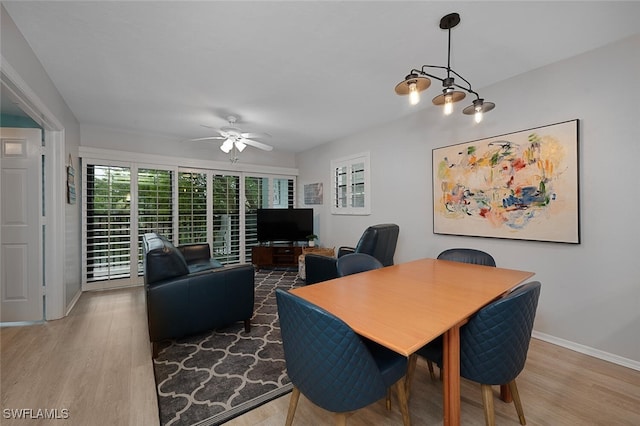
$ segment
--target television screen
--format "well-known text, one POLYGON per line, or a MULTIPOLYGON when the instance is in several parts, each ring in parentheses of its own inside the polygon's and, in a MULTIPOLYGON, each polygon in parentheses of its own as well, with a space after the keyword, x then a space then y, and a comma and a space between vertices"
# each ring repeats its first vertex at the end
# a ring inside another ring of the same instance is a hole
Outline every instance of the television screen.
POLYGON ((294 242, 307 240, 307 236, 313 233, 313 208, 295 208, 279 209, 257 209, 257 238, 259 242, 294 242))

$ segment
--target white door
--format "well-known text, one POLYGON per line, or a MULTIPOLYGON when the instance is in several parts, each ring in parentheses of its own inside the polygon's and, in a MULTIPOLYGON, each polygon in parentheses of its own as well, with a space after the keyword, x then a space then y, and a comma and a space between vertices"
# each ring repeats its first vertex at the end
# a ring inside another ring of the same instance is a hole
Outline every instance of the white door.
POLYGON ((44 319, 43 304, 43 289, 42 228, 40 221, 42 214, 42 142, 41 129, 0 128, 1 149, 0 198, 0 217, 1 293, 0 322, 36 321, 44 319))

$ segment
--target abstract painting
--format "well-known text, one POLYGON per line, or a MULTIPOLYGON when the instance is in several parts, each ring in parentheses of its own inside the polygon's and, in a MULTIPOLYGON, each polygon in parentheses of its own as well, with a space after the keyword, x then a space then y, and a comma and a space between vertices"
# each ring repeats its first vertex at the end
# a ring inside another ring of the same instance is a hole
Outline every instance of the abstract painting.
POLYGON ((578 182, 578 119, 455 145, 434 149, 432 153, 433 181, 434 234, 442 234, 503 238, 580 244, 578 182))

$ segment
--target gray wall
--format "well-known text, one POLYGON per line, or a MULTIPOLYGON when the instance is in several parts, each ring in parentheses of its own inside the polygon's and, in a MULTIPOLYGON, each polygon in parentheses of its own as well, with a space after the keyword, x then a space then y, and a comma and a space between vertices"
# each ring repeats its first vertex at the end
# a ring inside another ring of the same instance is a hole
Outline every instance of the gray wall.
POLYGON ((367 225, 386 222, 397 222, 401 229, 395 260, 401 262, 423 257, 434 257, 443 249, 456 246, 480 248, 493 254, 499 266, 534 271, 543 286, 535 327, 538 336, 587 353, 640 367, 640 265, 635 255, 640 226, 637 214, 640 209, 640 181, 636 171, 640 154, 638 106, 640 95, 640 37, 636 37, 524 74, 479 91, 498 106, 476 126, 471 117, 462 115, 459 106, 451 117, 444 118, 439 108, 432 106, 427 94, 414 114, 399 121, 330 143, 298 155, 299 188, 306 183, 323 182, 325 186, 325 204, 316 208, 316 231, 323 246, 353 245, 367 225), (580 144, 579 148, 582 243, 578 245, 436 235, 432 233, 432 199, 431 150, 435 148, 568 120, 580 119, 580 144), (330 215, 330 160, 362 151, 370 151, 372 179, 372 215, 351 217, 330 215))
MULTIPOLYGON (((11 19, 4 6, 0 6, 1 28, 1 51, 3 59, 16 71, 29 88, 64 127, 65 159, 71 153, 76 169, 78 166, 77 150, 80 144, 80 130, 78 122, 26 41, 11 19)), ((65 204, 63 210, 55 212, 56 215, 64 215, 65 231, 65 252, 64 283, 51 283, 65 287, 66 306, 80 293, 80 252, 79 248, 80 236, 80 203, 73 205, 65 204)), ((57 196, 63 197, 64 193, 57 196)))

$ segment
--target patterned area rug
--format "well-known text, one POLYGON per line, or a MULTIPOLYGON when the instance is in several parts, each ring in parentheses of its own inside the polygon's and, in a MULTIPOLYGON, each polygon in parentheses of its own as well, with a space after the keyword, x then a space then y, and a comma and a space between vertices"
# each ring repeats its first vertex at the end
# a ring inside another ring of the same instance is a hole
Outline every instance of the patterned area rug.
POLYGON ((275 288, 290 289, 303 284, 294 270, 262 270, 256 274, 255 306, 249 335, 245 333, 242 322, 205 334, 168 342, 160 350, 154 365, 161 425, 218 425, 254 408, 291 391, 292 386, 287 376, 278 321, 275 288))

